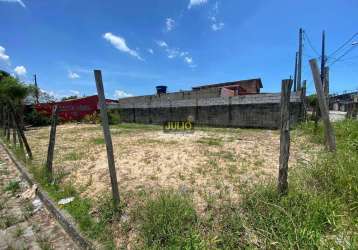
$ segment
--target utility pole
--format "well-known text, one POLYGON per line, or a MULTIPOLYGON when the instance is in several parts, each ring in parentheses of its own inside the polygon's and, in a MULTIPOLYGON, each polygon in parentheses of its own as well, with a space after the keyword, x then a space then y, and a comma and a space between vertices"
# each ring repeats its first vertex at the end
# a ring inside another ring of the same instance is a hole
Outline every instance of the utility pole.
POLYGON ((298 52, 296 52, 295 57, 295 65, 294 76, 293 87, 293 91, 296 92, 297 90, 297 65, 298 61, 297 63, 298 57, 298 52))
POLYGON ((326 86, 325 79, 325 60, 326 62, 325 57, 325 31, 323 31, 322 34, 322 46, 321 63, 321 81, 323 85, 323 89, 325 89, 325 84, 326 86))
POLYGON ((302 67, 302 61, 303 43, 303 30, 304 29, 300 28, 299 33, 299 49, 298 54, 297 69, 298 67, 297 74, 297 90, 299 90, 301 89, 301 85, 302 67))
POLYGON ((34 74, 34 78, 35 92, 36 104, 39 104, 39 91, 37 83, 37 79, 36 74, 34 74))

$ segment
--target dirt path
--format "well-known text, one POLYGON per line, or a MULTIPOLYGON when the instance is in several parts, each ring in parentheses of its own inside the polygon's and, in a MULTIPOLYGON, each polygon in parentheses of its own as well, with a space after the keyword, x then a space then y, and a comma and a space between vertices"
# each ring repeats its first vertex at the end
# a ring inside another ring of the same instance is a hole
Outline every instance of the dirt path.
POLYGON ((33 191, 21 177, 19 173, 4 150, 0 145, 0 249, 78 249, 70 238, 61 227, 44 207, 39 199, 35 196, 33 191))

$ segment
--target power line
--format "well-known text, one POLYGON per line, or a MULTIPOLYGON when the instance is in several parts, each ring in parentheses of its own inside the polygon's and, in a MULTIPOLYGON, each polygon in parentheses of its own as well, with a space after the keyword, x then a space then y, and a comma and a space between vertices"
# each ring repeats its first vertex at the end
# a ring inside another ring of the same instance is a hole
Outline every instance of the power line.
POLYGON ((355 38, 358 34, 358 32, 356 33, 349 39, 345 42, 337 49, 332 53, 328 56, 331 57, 335 54, 342 49, 355 38))
POLYGON ((335 63, 339 61, 351 51, 356 47, 354 46, 353 46, 347 50, 345 50, 347 51, 335 60, 332 62, 331 62, 329 66, 331 66, 335 63))
POLYGON ((319 57, 320 57, 320 53, 318 53, 318 52, 314 47, 311 42, 311 41, 307 35, 306 31, 305 33, 304 31, 304 36, 307 40, 308 43, 311 48, 318 56, 319 57))

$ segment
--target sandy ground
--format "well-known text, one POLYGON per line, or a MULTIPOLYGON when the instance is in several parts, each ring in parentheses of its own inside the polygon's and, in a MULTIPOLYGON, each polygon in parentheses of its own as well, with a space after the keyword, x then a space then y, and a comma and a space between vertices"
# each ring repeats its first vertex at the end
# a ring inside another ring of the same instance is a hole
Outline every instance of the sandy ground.
MULTIPOLYGON (((119 187, 122 194, 132 194, 142 190, 149 191, 154 191, 161 188, 172 188, 178 190, 187 190, 193 193, 196 203, 200 209, 205 202, 205 198, 209 195, 225 195, 236 200, 243 185, 261 182, 271 178, 276 178, 279 158, 279 131, 267 130, 239 129, 218 129, 208 128, 197 130, 192 134, 170 134, 162 132, 161 127, 146 126, 136 126, 126 125, 125 127, 115 126, 111 128, 119 187)), ((70 181, 81 191, 83 196, 93 197, 110 192, 110 183, 105 146, 100 125, 75 124, 58 125, 56 142, 54 166, 55 171, 68 174, 65 181, 70 181)), ((27 131, 27 136, 35 158, 35 164, 39 165, 45 163, 49 132, 49 127, 44 127, 27 131)), ((306 138, 293 134, 291 148, 290 167, 294 167, 299 161, 309 161, 318 146, 311 145, 306 138)))

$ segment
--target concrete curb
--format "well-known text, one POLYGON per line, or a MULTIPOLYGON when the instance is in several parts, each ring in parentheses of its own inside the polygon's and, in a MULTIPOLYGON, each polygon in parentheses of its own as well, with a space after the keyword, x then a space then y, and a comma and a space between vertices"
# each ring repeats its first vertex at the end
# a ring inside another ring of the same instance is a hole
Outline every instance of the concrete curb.
POLYGON ((19 160, 17 160, 15 155, 10 151, 4 143, 0 139, 0 144, 4 149, 17 168, 24 178, 29 184, 30 186, 37 185, 37 195, 46 207, 72 239, 76 243, 79 248, 84 249, 95 249, 94 245, 88 240, 83 236, 81 234, 75 225, 71 222, 72 218, 71 219, 69 215, 65 215, 63 211, 59 208, 56 205, 48 196, 47 192, 43 191, 38 184, 33 180, 32 176, 26 169, 19 160))

